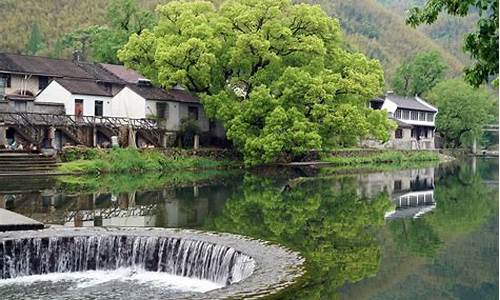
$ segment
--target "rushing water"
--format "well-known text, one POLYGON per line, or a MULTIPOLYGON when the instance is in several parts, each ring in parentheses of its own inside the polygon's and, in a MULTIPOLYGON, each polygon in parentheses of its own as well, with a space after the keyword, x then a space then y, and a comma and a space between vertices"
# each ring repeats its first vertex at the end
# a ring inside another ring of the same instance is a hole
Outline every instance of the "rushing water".
MULTIPOLYGON (((177 184, 184 175, 171 174, 160 177, 137 177, 131 178, 120 176, 99 179, 100 186, 93 183, 86 185, 83 193, 66 179, 58 180, 45 179, 37 182, 20 182, 0 183, 0 205, 41 221, 70 226, 149 226, 191 228, 235 233, 276 242, 298 251, 306 258, 309 272, 302 285, 281 297, 291 299, 498 299, 498 159, 463 161, 448 165, 420 167, 413 169, 350 173, 328 168, 269 169, 256 171, 219 173, 191 183, 177 184)), ((29 293, 14 284, 4 282, 0 286, 0 295, 13 295, 18 292, 29 293)), ((43 296, 34 299, 46 299, 44 292, 51 284, 42 284, 30 291, 43 296)), ((210 279, 224 286, 228 278, 210 279)), ((72 290, 81 283, 72 282, 64 291, 72 290)), ((151 289, 153 284, 142 284, 138 289, 151 289)), ((82 275, 83 281, 94 282, 82 275)), ((116 295, 120 295, 119 289, 113 289, 116 295)), ((127 282, 118 279, 111 282, 127 282)))

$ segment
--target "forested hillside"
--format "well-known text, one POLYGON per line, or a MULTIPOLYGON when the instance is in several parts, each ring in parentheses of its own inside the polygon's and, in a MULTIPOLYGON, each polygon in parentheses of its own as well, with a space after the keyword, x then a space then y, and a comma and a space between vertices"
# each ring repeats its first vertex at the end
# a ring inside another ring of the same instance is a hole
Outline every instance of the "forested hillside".
MULTIPOLYGON (((468 55, 463 52, 464 37, 466 33, 472 31, 478 19, 478 13, 470 14, 464 17, 458 17, 442 14, 434 24, 430 25, 425 25, 419 26, 419 30, 431 38, 462 61, 469 61, 468 55)), ((421 6, 426 2, 423 0, 376 0, 390 10, 404 17, 408 9, 414 6, 421 6)))
MULTIPOLYGON (((424 30, 416 30, 404 24, 404 11, 408 5, 423 0, 408 0, 404 1, 386 0, 308 0, 304 2, 319 4, 331 15, 340 19, 343 26, 346 42, 354 49, 358 49, 371 57, 379 59, 384 66, 388 81, 392 76, 395 69, 401 62, 421 51, 433 49, 439 51, 450 66, 450 72, 457 74, 462 68, 463 55, 460 48, 461 38, 456 38, 469 26, 466 21, 463 25, 461 20, 455 20, 451 23, 434 25, 424 30), (432 40, 429 36, 435 38, 440 44, 432 40), (439 45, 445 45, 449 52, 439 45)), ((54 48, 58 39, 70 32, 93 25, 104 25, 108 23, 106 15, 106 8, 110 0, 43 0, 1 0, 0 5, 0 51, 21 53, 26 52, 26 46, 30 35, 35 25, 39 27, 45 46, 37 55, 54 55, 54 48)), ((142 7, 153 10, 155 6, 169 0, 138 0, 142 7)), ((63 52, 62 56, 68 56, 70 52, 63 52)))

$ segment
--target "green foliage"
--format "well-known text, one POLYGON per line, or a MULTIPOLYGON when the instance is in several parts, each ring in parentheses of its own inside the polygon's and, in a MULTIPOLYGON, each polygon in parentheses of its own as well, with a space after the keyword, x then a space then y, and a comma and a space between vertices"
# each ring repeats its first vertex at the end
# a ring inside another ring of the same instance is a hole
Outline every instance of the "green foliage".
POLYGON ((476 62, 470 67, 466 68, 466 78, 469 83, 477 87, 483 83, 489 82, 492 76, 498 77, 499 62, 498 61, 499 52, 498 45, 498 30, 499 26, 498 5, 498 0, 484 0, 480 1, 474 0, 428 0, 423 7, 415 7, 411 9, 407 22, 413 26, 424 24, 430 24, 436 21, 441 12, 445 12, 452 15, 465 16, 473 9, 479 10, 480 17, 477 22, 476 31, 466 35, 464 50, 469 53, 476 62))
POLYGON ((110 21, 110 26, 105 26, 93 25, 86 28, 81 28, 67 34, 62 38, 60 43, 62 49, 55 49, 61 51, 65 48, 80 51, 85 59, 92 57, 93 61, 109 63, 118 63, 117 52, 127 41, 131 33, 140 33, 143 29, 152 27, 154 23, 154 16, 150 11, 141 9, 136 0, 111 0, 107 8, 106 16, 110 21))
POLYGON ((393 83, 393 87, 396 93, 400 95, 410 96, 421 95, 429 91, 439 82, 444 79, 445 71, 447 67, 438 52, 425 52, 418 54, 411 60, 400 65, 396 71, 393 83))
POLYGON ((218 161, 201 157, 194 157, 174 156, 170 157, 159 151, 141 151, 130 149, 122 149, 118 148, 108 151, 100 151, 95 155, 91 153, 91 160, 84 160, 86 156, 72 155, 70 153, 70 158, 78 158, 78 160, 71 161, 64 163, 59 166, 58 171, 66 173, 94 174, 107 173, 139 173, 147 171, 152 171, 163 172, 175 170, 192 169, 206 169, 224 167, 230 166, 235 163, 228 161, 218 161))
POLYGON ((387 133, 383 129, 392 127, 387 118, 369 118, 363 105, 365 101, 381 92, 383 84, 383 74, 379 63, 360 54, 348 52, 341 47, 340 28, 338 21, 327 16, 320 7, 303 4, 293 5, 287 0, 275 1, 267 0, 249 1, 226 1, 218 10, 209 2, 198 1, 190 2, 173 1, 158 8, 159 20, 155 28, 132 36, 118 55, 127 66, 137 70, 160 85, 167 87, 180 84, 201 95, 206 112, 211 117, 222 121, 227 131, 227 136, 244 155, 246 164, 250 165, 278 160, 282 155, 297 156, 331 143, 352 144, 358 139, 372 133, 377 137, 387 138, 387 133))
POLYGON ((307 285, 284 299, 335 299, 337 292, 337 288, 346 282, 355 282, 375 274, 379 267, 381 252, 373 232, 384 224, 384 213, 392 208, 387 194, 381 193, 370 201, 358 195, 356 180, 352 178, 343 178, 338 181, 338 188, 332 188, 331 181, 317 180, 305 182, 282 193, 273 180, 249 176, 245 176, 242 194, 231 199, 227 202, 221 215, 207 220, 204 229, 236 233, 270 241, 274 241, 298 251, 305 257, 308 268, 313 274, 308 280, 307 285))
POLYGON ((379 59, 384 68, 384 74, 386 81, 386 86, 390 87, 397 67, 421 52, 436 51, 441 55, 449 67, 448 71, 451 76, 457 76, 462 72, 464 59, 460 50, 462 45, 456 43, 457 28, 464 25, 465 20, 456 21, 446 28, 423 28, 419 31, 405 25, 404 18, 408 7, 393 7, 401 4, 402 1, 394 1, 386 7, 378 3, 383 0, 319 0, 313 2, 321 5, 329 15, 337 17, 341 20, 342 27, 346 34, 345 39, 350 48, 358 49, 371 58, 379 59), (449 38, 442 37, 443 34, 450 34, 449 38), (452 54, 454 52, 462 55, 452 54), (437 40, 440 45, 435 42, 437 40))
POLYGON ((436 118, 436 127, 443 137, 447 146, 452 147, 466 146, 471 144, 473 138, 480 138, 482 134, 481 129, 490 122, 494 122, 494 116, 492 113, 495 107, 495 102, 484 88, 473 88, 461 80, 456 79, 442 82, 435 86, 433 90, 429 93, 428 98, 431 102, 438 107, 439 111, 436 118))
POLYGON ((366 165, 389 164, 393 164, 402 165, 409 162, 439 161, 439 156, 436 152, 428 151, 384 151, 382 152, 378 152, 371 154, 363 154, 351 156, 342 156, 338 155, 334 156, 329 154, 322 154, 321 160, 337 166, 353 166, 366 164, 366 165))
POLYGON ((34 23, 32 26, 30 35, 27 43, 25 47, 25 54, 30 55, 35 55, 46 47, 43 35, 39 27, 38 23, 34 23))

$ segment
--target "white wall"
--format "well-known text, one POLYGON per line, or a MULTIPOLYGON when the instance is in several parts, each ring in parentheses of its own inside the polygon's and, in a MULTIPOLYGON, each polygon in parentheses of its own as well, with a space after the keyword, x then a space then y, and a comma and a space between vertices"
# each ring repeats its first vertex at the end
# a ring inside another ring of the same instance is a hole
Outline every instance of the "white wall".
POLYGON ((36 97, 35 102, 42 103, 61 103, 65 105, 65 110, 66 114, 70 114, 74 114, 74 102, 73 104, 71 112, 69 113, 70 103, 72 98, 72 94, 68 91, 61 85, 55 81, 53 81, 36 97))
POLYGON ((101 96, 72 94, 56 81, 52 81, 36 98, 35 102, 41 103, 45 102, 52 103, 60 103, 64 104, 65 108, 65 113, 68 115, 75 115, 75 99, 83 99, 83 116, 94 116, 95 101, 103 101, 103 116, 112 116, 111 103, 111 97, 101 96))
POLYGON ((89 95, 73 94, 70 102, 66 105, 67 114, 74 115, 75 113, 74 108, 75 110, 75 99, 83 99, 83 116, 95 116, 95 101, 103 101, 103 116, 113 116, 112 113, 111 97, 89 95))
POLYGON ((146 101, 143 97, 139 95, 129 88, 125 86, 119 93, 114 96, 112 100, 111 111, 111 115, 115 117, 140 118, 145 118, 147 114, 145 109, 146 101))

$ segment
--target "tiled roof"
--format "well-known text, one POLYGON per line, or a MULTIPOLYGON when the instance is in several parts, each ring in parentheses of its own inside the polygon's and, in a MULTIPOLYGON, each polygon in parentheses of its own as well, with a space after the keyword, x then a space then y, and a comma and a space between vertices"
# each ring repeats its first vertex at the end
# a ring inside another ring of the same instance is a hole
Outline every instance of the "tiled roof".
POLYGON ((128 87, 138 94, 146 99, 150 100, 165 101, 169 101, 191 103, 200 103, 199 99, 188 92, 184 90, 176 89, 167 90, 160 88, 152 86, 146 86, 134 85, 130 84, 128 87))
POLYGON ((92 79, 93 77, 71 60, 53 59, 44 57, 30 56, 15 54, 0 53, 0 71, 15 73, 47 76, 56 77, 64 77, 79 78, 92 79))
POLYGON ((92 76, 95 80, 105 82, 117 84, 125 84, 125 82, 121 79, 101 66, 101 64, 87 63, 78 63, 78 67, 79 66, 85 70, 88 74, 92 76))
POLYGON ((92 80, 59 79, 55 79, 55 81, 62 85, 64 88, 73 94, 91 95, 102 96, 112 97, 111 91, 107 91, 99 84, 92 80))
POLYGON ((129 69, 122 65, 106 64, 100 64, 100 66, 120 79, 129 83, 137 83, 139 79, 145 78, 142 75, 133 70, 129 69))
POLYGON ((398 96, 393 94, 389 94, 385 97, 389 100, 395 103, 398 107, 399 108, 407 109, 424 111, 431 112, 437 112, 437 110, 432 108, 431 107, 424 104, 417 100, 416 97, 410 97, 398 96))

